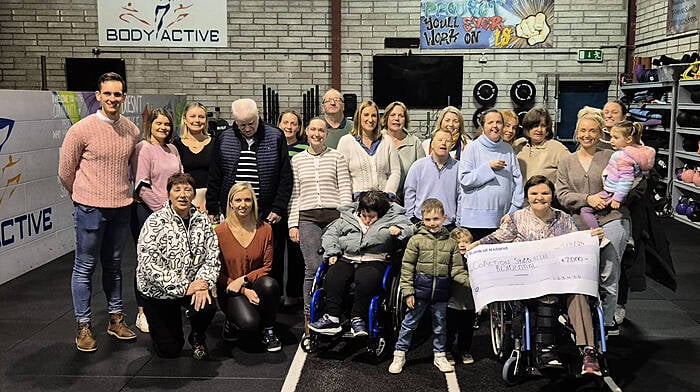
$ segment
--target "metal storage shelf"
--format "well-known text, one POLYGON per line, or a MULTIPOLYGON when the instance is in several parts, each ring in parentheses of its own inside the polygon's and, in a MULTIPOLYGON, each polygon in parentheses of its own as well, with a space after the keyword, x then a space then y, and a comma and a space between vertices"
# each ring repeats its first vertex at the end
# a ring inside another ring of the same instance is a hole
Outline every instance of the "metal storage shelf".
POLYGON ((621 90, 639 90, 653 88, 666 88, 674 86, 675 82, 671 81, 665 81, 663 82, 639 83, 622 84, 620 87, 621 90))
POLYGON ((685 151, 675 151, 674 156, 675 158, 691 160, 700 162, 700 154, 687 152, 685 151))
POLYGON ((695 186, 694 184, 686 183, 682 181, 676 179, 673 184, 679 188, 684 189, 691 192, 698 193, 700 194, 700 187, 695 186))
POLYGON ((694 222, 687 218, 686 216, 678 214, 674 212, 673 215, 674 219, 675 219, 681 222, 689 225, 698 229, 700 229, 700 222, 694 222))

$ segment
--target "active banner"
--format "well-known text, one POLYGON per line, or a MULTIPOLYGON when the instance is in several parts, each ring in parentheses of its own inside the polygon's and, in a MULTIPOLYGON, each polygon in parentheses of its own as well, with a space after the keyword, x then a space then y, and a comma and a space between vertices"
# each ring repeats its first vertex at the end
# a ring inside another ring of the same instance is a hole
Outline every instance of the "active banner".
POLYGON ((470 279, 476 309, 480 309, 492 302, 535 298, 549 294, 559 294, 574 293, 598 296, 599 256, 600 252, 598 238, 591 236, 590 231, 580 231, 537 241, 519 242, 504 244, 480 245, 467 254, 470 279))
POLYGON ((554 0, 421 0, 421 9, 420 48, 425 49, 462 49, 485 48, 553 48, 552 29, 553 25, 554 0))

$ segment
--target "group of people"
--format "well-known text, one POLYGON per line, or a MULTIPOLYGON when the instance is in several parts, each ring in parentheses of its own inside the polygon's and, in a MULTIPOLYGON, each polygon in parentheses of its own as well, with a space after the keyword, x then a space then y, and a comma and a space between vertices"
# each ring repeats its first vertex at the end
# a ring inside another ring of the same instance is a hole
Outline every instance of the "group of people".
MULTIPOLYGON (((389 372, 401 372, 413 329, 428 308, 433 318, 435 365, 442 371, 452 371, 452 362, 469 363, 474 311, 465 259, 468 249, 486 243, 536 240, 586 228, 601 239, 600 288, 605 327, 614 335, 620 263, 631 229, 624 198, 653 161, 654 150, 640 144, 641 127, 624 120, 624 105, 618 110, 581 109, 576 127, 577 151, 572 153, 554 138, 552 118, 544 108, 534 108, 525 115, 520 136, 517 115, 511 111, 485 110, 477 138, 468 137, 460 109, 449 106, 441 110, 430 138, 422 142, 410 133, 408 108, 401 102, 392 102, 382 113, 373 101, 360 102, 352 120, 344 118, 342 93, 332 88, 323 95, 323 115, 303 124, 295 110, 283 111, 276 126, 262 122, 254 100, 240 99, 232 102, 233 125, 213 138, 207 133, 206 108, 198 103, 187 104, 181 120, 179 139, 173 137, 173 118, 166 109, 153 109, 144 123, 143 134, 120 113, 127 86, 118 74, 109 73, 101 76, 96 94, 101 109, 72 126, 65 138, 59 164, 59 176, 75 204, 76 248, 72 288, 77 326, 76 345, 79 351, 96 351, 90 306, 92 275, 99 260, 103 268, 103 285, 108 301, 108 334, 127 341, 137 337, 125 322, 122 298, 121 261, 130 226, 137 245, 135 287, 138 306, 136 328, 151 335, 155 352, 162 357, 178 356, 185 344, 181 307, 192 324, 188 338, 195 359, 207 358, 206 333, 216 311, 215 301, 226 316, 222 338, 235 341, 241 333, 258 332, 268 352, 282 349, 274 327, 282 292, 290 299, 304 297, 305 332, 336 333, 341 329, 345 293, 354 283, 354 298, 348 319, 354 336, 367 335, 368 300, 381 288, 381 276, 395 240, 408 240, 402 262, 401 289, 408 308, 389 372), (326 313, 312 324, 309 319, 310 292, 316 270, 323 260, 328 260, 326 313), (608 131, 613 150, 600 147, 608 131)), ((587 297, 572 294, 564 299, 584 357, 583 372, 599 374, 587 297)), ((537 347, 545 365, 558 365, 555 347, 544 338, 537 347)))

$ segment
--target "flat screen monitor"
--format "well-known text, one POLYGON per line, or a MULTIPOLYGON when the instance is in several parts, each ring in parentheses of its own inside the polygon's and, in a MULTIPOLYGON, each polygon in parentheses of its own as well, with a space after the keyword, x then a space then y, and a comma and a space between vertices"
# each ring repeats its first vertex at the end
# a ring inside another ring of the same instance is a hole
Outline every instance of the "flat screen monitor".
POLYGON ((381 108, 394 101, 401 101, 411 108, 437 109, 450 105, 461 108, 462 102, 463 56, 409 55, 374 55, 373 60, 373 96, 375 101, 381 108))
POLYGON ((120 75, 126 82, 126 71, 124 59, 116 58, 66 58, 65 63, 67 91, 97 91, 97 81, 102 74, 109 72, 114 72, 120 75))

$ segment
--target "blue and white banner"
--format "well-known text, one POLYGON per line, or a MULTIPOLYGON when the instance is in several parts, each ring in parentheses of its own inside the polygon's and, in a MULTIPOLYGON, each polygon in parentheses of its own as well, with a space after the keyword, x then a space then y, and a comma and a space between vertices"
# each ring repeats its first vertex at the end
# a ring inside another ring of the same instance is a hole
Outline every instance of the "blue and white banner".
POLYGON ((226 47, 228 43, 227 38, 227 2, 219 0, 184 0, 180 1, 164 0, 98 0, 98 15, 99 45, 104 46, 178 47, 226 47))

